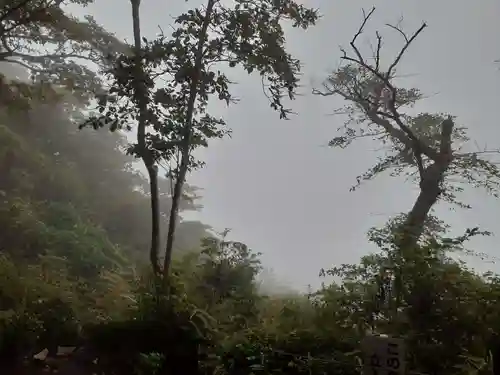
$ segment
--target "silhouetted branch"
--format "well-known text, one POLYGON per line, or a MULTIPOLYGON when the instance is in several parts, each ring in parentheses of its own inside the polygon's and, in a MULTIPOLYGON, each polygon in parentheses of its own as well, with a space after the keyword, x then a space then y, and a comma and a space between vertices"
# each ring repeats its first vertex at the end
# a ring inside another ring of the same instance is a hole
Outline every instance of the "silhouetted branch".
MULTIPOLYGON (((343 54, 342 59, 353 63, 367 70, 380 80, 385 88, 389 89, 390 93, 390 97, 386 103, 386 108, 389 112, 378 110, 379 101, 378 97, 373 108, 364 108, 371 120, 387 129, 388 123, 383 121, 383 117, 393 120, 406 135, 411 142, 398 137, 401 142, 405 144, 412 143, 412 149, 417 149, 415 154, 421 153, 435 161, 439 158, 438 152, 417 137, 413 132, 402 120, 396 104, 397 100, 397 88, 390 82, 393 77, 394 70, 411 44, 423 30, 428 26, 424 22, 421 27, 408 38, 404 32, 399 27, 391 26, 392 29, 395 29, 404 36, 406 42, 390 65, 386 72, 383 72, 380 67, 380 57, 382 38, 377 31, 377 47, 375 61, 375 66, 370 65, 363 57, 359 49, 356 45, 356 40, 363 32, 368 21, 375 11, 375 6, 367 15, 364 10, 362 24, 354 36, 350 43, 356 57, 349 56, 346 50, 341 49, 343 54)), ((417 161, 421 174, 423 171, 422 162, 417 161)), ((382 91, 382 86, 379 91, 382 91)))
POLYGON ((356 45, 356 41, 358 37, 362 34, 367 23, 370 17, 372 16, 376 9, 374 6, 368 14, 367 15, 364 9, 363 10, 363 21, 361 25, 351 41, 350 44, 352 48, 356 54, 360 62, 364 62, 362 55, 356 45))
POLYGON ((376 34, 377 40, 377 46, 375 56, 375 69, 378 71, 380 68, 380 55, 382 44, 382 38, 379 32, 377 30, 376 34))

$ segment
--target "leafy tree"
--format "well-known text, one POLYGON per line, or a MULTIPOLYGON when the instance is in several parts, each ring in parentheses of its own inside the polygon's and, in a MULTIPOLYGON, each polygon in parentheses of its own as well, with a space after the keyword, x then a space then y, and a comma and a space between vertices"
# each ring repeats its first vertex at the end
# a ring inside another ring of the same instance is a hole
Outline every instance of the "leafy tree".
POLYGON ((211 314, 219 318, 221 323, 229 319, 226 323, 234 329, 247 326, 257 317, 257 304, 258 300, 256 278, 261 269, 259 257, 260 254, 252 252, 245 244, 239 242, 226 240, 228 230, 222 234, 221 238, 213 237, 205 239, 202 249, 200 260, 196 274, 199 278, 195 287, 197 295, 201 296, 201 307, 211 314), (231 314, 227 315, 230 310, 231 314))
POLYGON ((111 73, 112 87, 107 95, 102 97, 99 110, 102 115, 96 115, 91 120, 96 128, 110 122, 112 128, 131 128, 133 119, 137 119, 137 142, 129 151, 141 158, 149 174, 153 228, 150 257, 155 273, 168 275, 182 189, 188 171, 201 166, 202 162, 194 159, 192 152, 196 147, 207 146, 208 139, 222 137, 228 133, 223 119, 216 118, 207 113, 207 106, 210 98, 218 99, 230 104, 233 100, 229 90, 230 81, 221 70, 223 63, 230 67, 241 66, 249 73, 259 72, 262 77, 273 108, 279 111, 281 117, 285 118, 289 111, 284 107, 282 97, 285 93, 292 99, 298 82, 299 62, 291 57, 284 49, 284 34, 280 21, 290 20, 293 26, 306 28, 317 20, 317 13, 290 0, 276 1, 263 0, 255 2, 237 1, 233 7, 228 7, 216 0, 208 0, 206 5, 189 11, 176 18, 177 28, 170 37, 163 35, 152 41, 145 40, 140 34, 139 1, 132 1, 134 36, 134 57, 122 56, 115 62, 115 68, 111 73), (169 176, 174 182, 163 268, 158 262, 160 229, 158 215, 157 166, 162 159, 170 166, 169 176), (158 77, 165 78, 163 88, 156 85, 158 77))
MULTIPOLYGON (((126 47, 94 21, 92 17, 88 16, 82 21, 66 13, 63 8, 65 4, 60 0, 14 0, 0 4, 0 61, 7 62, 20 65, 28 70, 33 81, 40 83, 44 82, 63 86, 74 95, 86 97, 101 88, 101 82, 95 71, 81 62, 88 62, 101 69, 109 55, 118 52, 126 52, 126 47)), ((72 4, 85 6, 93 2, 93 0, 70 0, 72 4)), ((5 91, 1 98, 8 99, 5 91)), ((23 85, 24 91, 28 90, 27 86, 23 85)), ((21 87, 19 81, 15 87, 21 87)))

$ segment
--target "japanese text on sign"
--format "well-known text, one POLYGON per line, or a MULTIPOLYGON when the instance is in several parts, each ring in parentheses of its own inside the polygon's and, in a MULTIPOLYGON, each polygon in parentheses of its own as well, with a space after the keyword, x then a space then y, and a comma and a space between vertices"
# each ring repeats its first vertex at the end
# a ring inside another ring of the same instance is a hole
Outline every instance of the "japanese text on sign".
POLYGON ((369 335, 363 339, 362 346, 364 369, 364 375, 403 375, 405 371, 405 349, 403 340, 384 336, 369 335))

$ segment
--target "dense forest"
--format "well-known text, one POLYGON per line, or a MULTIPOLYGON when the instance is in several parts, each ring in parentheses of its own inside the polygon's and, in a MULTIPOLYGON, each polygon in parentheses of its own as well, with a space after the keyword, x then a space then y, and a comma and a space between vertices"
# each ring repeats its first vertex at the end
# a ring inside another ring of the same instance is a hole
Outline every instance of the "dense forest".
POLYGON ((385 27, 400 36, 401 48, 392 61, 384 55, 382 34, 373 34, 373 51, 366 55, 358 42, 375 9, 364 11, 338 67, 312 95, 342 97, 346 106, 337 110, 347 119, 329 146, 344 148, 362 138, 371 138, 383 146, 383 154, 352 189, 380 175, 403 176, 413 182, 419 193, 410 210, 389 220, 384 227, 370 230, 367 238, 380 249, 358 262, 320 271, 325 281, 319 290, 302 293, 272 293, 260 286, 262 266, 259 253, 202 223, 183 219, 184 212, 200 209, 198 189, 185 183, 190 172, 204 166, 194 151, 230 134, 231 125, 210 113, 209 103, 217 101, 233 105, 232 82, 224 73, 233 67, 262 79, 263 92, 279 119, 291 117, 302 64, 286 50, 284 25, 305 30, 320 21, 320 11, 290 0, 235 0, 229 5, 213 0, 177 16, 173 31, 150 40, 143 37, 140 0, 125 2, 130 9, 130 27, 134 37, 131 45, 103 29, 90 15, 81 20, 68 14, 66 6, 85 6, 93 0, 11 0, 0 4, 0 170, 0 373, 33 374, 55 371, 62 375, 105 374, 359 374, 370 369, 364 360, 363 341, 368 337, 395 337, 405 344, 404 367, 384 371, 390 374, 499 374, 500 279, 495 273, 479 274, 457 258, 470 237, 490 234, 477 227, 466 229, 462 235, 452 238, 449 226, 435 216, 434 207, 441 200, 464 210, 471 207, 460 198, 467 185, 496 197, 500 191, 500 170, 489 157, 495 150, 474 151, 466 130, 451 114, 417 113, 411 110, 424 95, 417 89, 396 86, 396 73, 400 60, 427 26, 408 32, 393 24, 385 27))

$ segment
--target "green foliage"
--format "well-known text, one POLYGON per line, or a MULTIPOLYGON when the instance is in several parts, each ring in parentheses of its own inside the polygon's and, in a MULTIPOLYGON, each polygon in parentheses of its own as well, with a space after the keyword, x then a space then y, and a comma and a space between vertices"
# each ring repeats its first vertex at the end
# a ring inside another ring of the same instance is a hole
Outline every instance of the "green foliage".
POLYGON ((204 242, 198 266, 195 274, 199 278, 195 287, 195 294, 200 297, 200 305, 208 312, 217 318, 221 327, 227 325, 230 330, 247 327, 253 323, 257 316, 256 303, 259 298, 257 291, 255 279, 260 269, 259 254, 254 253, 243 243, 225 240, 225 235, 221 238, 207 238, 204 242), (227 311, 232 311, 231 315, 228 316, 227 311))
POLYGON ((97 112, 80 126, 91 125, 95 130, 108 125, 112 132, 119 130, 132 130, 133 122, 137 121, 137 142, 128 146, 128 153, 141 159, 148 173, 150 188, 152 230, 150 244, 150 261, 155 273, 169 279, 180 200, 188 172, 205 164, 193 156, 193 151, 199 147, 207 147, 210 139, 223 137, 229 133, 224 120, 210 115, 208 109, 210 98, 225 101, 228 106, 233 100, 229 87, 231 82, 221 69, 224 62, 231 68, 240 65, 249 73, 255 70, 260 73, 265 93, 270 100, 272 108, 280 112, 280 118, 286 118, 290 111, 284 107, 282 98, 285 93, 292 99, 298 86, 299 61, 286 52, 284 34, 281 21, 292 20, 292 26, 306 28, 315 23, 318 17, 317 12, 289 0, 279 1, 260 0, 251 4, 245 1, 238 1, 234 7, 223 6, 218 0, 208 0, 206 5, 188 11, 175 18, 177 26, 169 38, 162 33, 156 39, 149 41, 141 35, 140 0, 133 0, 131 4, 133 22, 132 26, 134 38, 133 55, 125 53, 115 58, 107 77, 111 83, 109 90, 97 96, 97 112), (158 167, 165 161, 169 169, 167 174, 172 186, 172 205, 170 209, 163 267, 159 262, 160 252, 160 215, 158 205, 158 167))
MULTIPOLYGON (((2 5, 0 11, 2 50, 1 61, 19 65, 27 69, 34 83, 49 83, 59 86, 64 86, 67 91, 83 98, 88 98, 90 94, 100 89, 102 83, 98 74, 88 63, 92 63, 96 68, 104 68, 108 55, 118 52, 126 52, 126 47, 113 36, 96 23, 94 19, 89 16, 82 21, 66 13, 63 8, 65 4, 56 0, 38 0, 34 1, 16 0, 2 5), (86 66, 81 62, 87 62, 86 66)), ((73 0, 68 3, 83 6, 87 5, 94 0, 73 0)), ((40 91, 36 98, 40 99, 45 96, 40 91)), ((22 96, 29 100, 34 95, 22 96)), ((23 88, 29 90, 30 86, 24 85, 23 88)), ((15 85, 22 84, 15 81, 15 85)))
MULTIPOLYGON (((35 73, 35 83, 1 81, 14 95, 16 104, 1 97, 0 120, 0 227, 0 345, 1 367, 42 349, 83 342, 95 373, 130 375, 163 374, 359 374, 361 370, 359 343, 371 330, 404 338, 407 345, 409 374, 491 374, 490 345, 500 334, 500 277, 491 273, 480 275, 453 258, 471 237, 487 233, 473 227, 457 238, 449 237, 449 226, 430 214, 426 215, 419 240, 412 252, 399 249, 400 228, 409 215, 400 215, 390 220, 385 227, 370 230, 367 237, 380 248, 377 253, 365 256, 356 264, 341 265, 322 272, 336 279, 313 293, 281 296, 259 294, 260 254, 223 235, 210 234, 205 224, 180 220, 176 246, 187 251, 174 256, 172 277, 167 285, 140 262, 149 241, 145 233, 150 233, 148 181, 132 167, 139 150, 130 147, 118 128, 126 129, 137 115, 133 81, 124 68, 133 61, 125 49, 114 61, 112 92, 100 102, 101 119, 110 122, 117 132, 78 131, 77 126, 87 115, 70 93, 82 92, 84 98, 101 84, 94 70, 90 77, 62 50, 71 45, 75 53, 101 64, 103 51, 116 45, 113 38, 89 19, 82 23, 64 14, 54 1, 26 2, 29 12, 12 12, 12 5, 0 8, 0 22, 9 29, 1 43, 13 43, 24 33, 33 37, 18 57, 35 73), (61 56, 42 60, 34 46, 48 48, 48 44, 60 46, 61 56), (66 80, 76 71, 84 81, 66 80), (54 90, 63 80, 69 90, 54 90), (36 83, 49 76, 50 85, 36 83)), ((190 151, 228 133, 223 121, 206 114, 210 97, 231 103, 230 80, 222 71, 222 64, 263 75, 272 108, 287 116, 282 95, 292 96, 298 84, 299 63, 285 51, 281 20, 291 20, 294 26, 306 28, 317 20, 316 12, 289 1, 237 1, 232 8, 217 3, 208 17, 200 7, 178 17, 174 34, 144 42, 142 59, 148 85, 148 147, 157 161, 164 159, 175 162, 182 131, 188 122, 189 88, 197 80, 195 91, 197 98, 190 151), (214 30, 202 44, 204 54, 198 78, 194 74, 197 36, 207 18, 214 30), (157 87, 153 79, 158 72, 172 77, 163 87, 157 87)), ((329 89, 349 100, 345 133, 331 143, 344 148, 357 138, 371 136, 387 145, 387 157, 361 180, 385 171, 413 176, 416 166, 411 150, 393 133, 379 132, 382 122, 365 107, 381 78, 355 64, 347 64, 328 80, 329 89)), ((496 195, 497 169, 489 162, 479 160, 474 153, 458 153, 468 140, 463 129, 455 127, 452 136, 455 147, 447 177, 459 177, 496 195)), ((444 117, 439 114, 402 115, 401 120, 429 146, 435 148, 444 117)), ((159 179, 161 225, 167 226, 172 195, 170 178, 159 179)), ((397 109, 410 108, 422 97, 418 90, 397 88, 397 109)), ((198 208, 196 188, 186 186, 181 210, 198 208)), ((444 179, 444 200, 460 189, 444 179)), ((201 164, 191 158, 190 169, 201 164)), ((86 0, 72 2, 85 5, 86 0)))
MULTIPOLYGON (((345 265, 326 271, 329 275, 342 277, 342 283, 326 287, 320 292, 322 303, 333 310, 338 318, 345 319, 350 327, 355 327, 361 333, 371 329, 375 325, 377 331, 405 338, 411 354, 409 365, 412 371, 423 373, 456 373, 458 366, 464 374, 469 372, 465 369, 472 359, 485 359, 489 350, 488 343, 492 330, 496 331, 497 323, 492 322, 493 316, 488 314, 489 310, 486 306, 494 302, 498 285, 495 279, 481 277, 446 255, 446 251, 467 240, 470 236, 461 237, 455 241, 445 240, 446 246, 438 245, 438 241, 431 241, 426 245, 422 245, 417 252, 405 253, 403 257, 395 257, 396 251, 389 236, 387 241, 375 235, 386 231, 372 231, 373 239, 383 247, 381 253, 364 257, 359 265, 345 265), (401 276, 402 284, 396 291, 394 275, 397 271, 401 276), (400 293, 399 305, 395 307, 396 293, 400 293), (394 314, 396 308, 398 313, 394 314), (440 353, 438 358, 436 352, 440 353)), ((440 236, 429 228, 429 235, 434 235, 435 240, 440 236)))
MULTIPOLYGON (((204 15, 202 8, 191 10, 177 17, 175 21, 178 27, 170 37, 163 35, 152 41, 144 40, 145 46, 141 56, 144 60, 146 85, 150 91, 147 99, 150 107, 148 111, 148 124, 153 129, 148 135, 148 143, 157 158, 172 159, 185 125, 192 82, 197 83, 195 90, 198 100, 196 112, 199 116, 193 120, 194 133, 191 142, 191 147, 206 146, 208 139, 223 136, 226 132, 223 127, 225 121, 210 116, 207 112, 208 99, 213 96, 229 104, 233 99, 229 91, 230 80, 221 70, 221 64, 227 63, 231 68, 240 65, 250 73, 257 71, 269 84, 266 88, 269 92, 272 107, 284 118, 289 111, 282 105, 282 96, 285 91, 291 99, 298 84, 299 61, 291 57, 284 49, 284 34, 280 20, 291 20, 294 27, 306 28, 315 23, 318 17, 316 12, 288 0, 275 2, 264 0, 250 4, 246 1, 238 1, 233 9, 216 4, 210 14, 204 15), (195 72, 195 62, 202 25, 207 17, 212 32, 202 41, 203 55, 200 72, 195 72), (156 78, 162 76, 168 77, 161 88, 156 88, 156 78)), ((100 97, 99 114, 88 121, 97 127, 110 123, 112 129, 131 127, 130 120, 137 117, 139 108, 134 102, 135 82, 134 73, 130 71, 134 57, 123 55, 116 61, 110 77, 114 83, 108 94, 100 97)))
POLYGON ((27 352, 40 345, 51 347, 60 343, 75 340, 78 336, 78 326, 72 306, 71 299, 75 290, 72 284, 65 279, 64 270, 61 274, 59 267, 50 268, 54 266, 52 259, 43 259, 39 265, 29 266, 16 266, 7 256, 1 256, 0 261, 0 282, 1 287, 0 300, 2 308, 0 315, 0 353, 11 360, 21 359, 27 352))
POLYGON ((147 354, 141 354, 140 361, 140 365, 137 371, 137 375, 156 375, 160 370, 165 359, 163 355, 159 353, 154 352, 147 354))
MULTIPOLYGON (((29 106, 21 107, 2 102, 0 113, 0 163, 2 170, 0 181, 0 222, 3 234, 0 243, 0 353, 10 361, 15 361, 34 351, 59 345, 74 345, 80 340, 79 327, 90 321, 128 318, 135 307, 132 288, 135 275, 131 274, 132 259, 143 260, 144 233, 148 231, 147 198, 142 190, 146 180, 131 166, 134 159, 124 154, 126 140, 122 134, 98 134, 78 130, 77 121, 83 116, 82 109, 68 91, 62 91, 50 100, 42 100, 31 92, 38 85, 4 82, 19 93, 24 90, 29 106)), ((193 245, 206 235, 207 226, 191 221, 178 242, 193 245), (198 229, 198 233, 191 232, 190 228, 198 229)), ((196 204, 190 192, 196 189, 187 187, 181 209, 196 209, 196 204)), ((162 184, 162 211, 167 212, 169 205, 168 182, 162 184)))
POLYGON ((280 336, 269 336, 264 332, 253 332, 237 343, 228 351, 226 347, 220 354, 218 371, 222 374, 268 374, 272 373, 283 374, 358 374, 356 359, 348 355, 354 348, 344 344, 334 336, 322 334, 318 331, 306 330, 295 330, 280 336))

